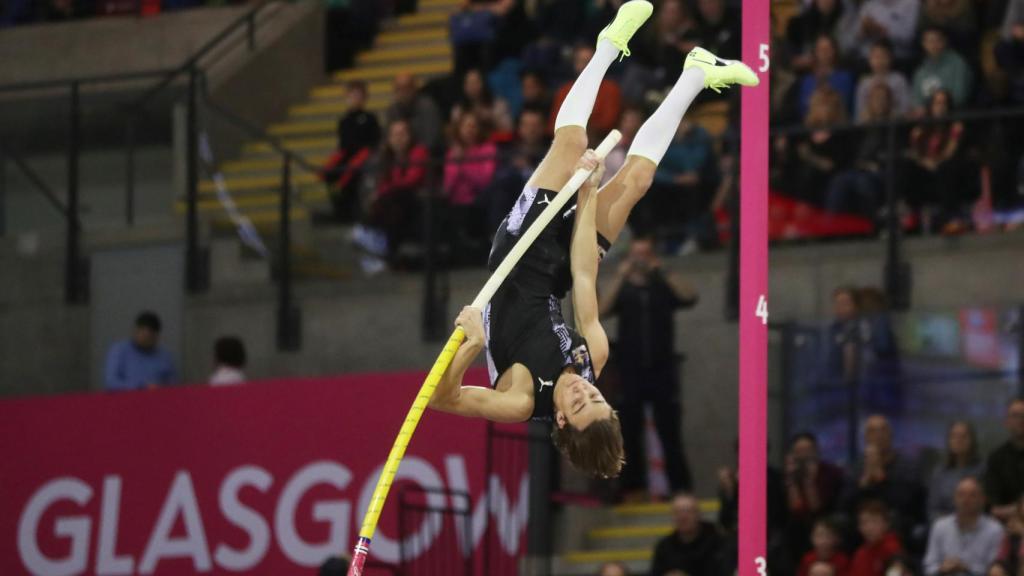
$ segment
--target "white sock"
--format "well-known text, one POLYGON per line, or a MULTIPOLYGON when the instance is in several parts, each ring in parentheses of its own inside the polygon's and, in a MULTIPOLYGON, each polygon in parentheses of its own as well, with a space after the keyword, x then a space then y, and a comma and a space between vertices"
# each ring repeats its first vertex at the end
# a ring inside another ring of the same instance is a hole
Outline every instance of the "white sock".
POLYGON ((705 73, 699 68, 695 67, 683 71, 676 83, 659 107, 644 123, 638 131, 626 155, 642 156, 658 164, 667 150, 685 113, 695 97, 703 88, 705 73))
POLYGON ((612 63, 619 57, 620 51, 610 41, 603 39, 598 44, 593 57, 571 87, 556 116, 555 129, 570 125, 585 127, 593 108, 600 86, 605 74, 612 63))

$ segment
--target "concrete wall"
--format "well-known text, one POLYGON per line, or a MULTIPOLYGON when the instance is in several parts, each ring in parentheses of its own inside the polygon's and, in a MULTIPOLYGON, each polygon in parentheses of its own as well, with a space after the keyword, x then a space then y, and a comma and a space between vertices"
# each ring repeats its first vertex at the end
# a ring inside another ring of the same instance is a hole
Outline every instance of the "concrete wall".
MULTIPOLYGON (((416 276, 400 276, 296 287, 304 316, 302 351, 286 354, 275 350, 275 291, 268 285, 221 287, 209 294, 187 300, 184 318, 183 372, 187 380, 201 381, 210 371, 212 342, 222 334, 238 334, 245 339, 251 359, 249 374, 258 377, 374 370, 426 369, 437 355, 440 344, 423 342, 420 337, 421 280, 416 276)), ((685 274, 699 289, 702 299, 696 309, 678 314, 679 348, 689 356, 683 373, 684 433, 699 492, 712 495, 716 468, 733 464, 736 419, 737 326, 722 319, 725 255, 717 254, 670 260, 666 265, 685 274)), ((976 305, 1012 305, 1024 302, 1024 234, 956 239, 911 240, 907 252, 914 265, 914 305, 919 310, 976 305)), ((88 388, 88 337, 88 315, 59 306, 3 304, 4 290, 0 294, 0 328, 3 334, 26 334, 14 340, 5 335, 0 366, 0 394, 88 388), (47 330, 66 322, 74 329, 58 333, 56 346, 47 330)), ((783 248, 772 251, 770 310, 773 320, 826 318, 828 314, 831 290, 842 283, 879 284, 884 243, 864 242, 850 244, 783 248)), ((452 275, 451 317, 461 303, 469 301, 486 278, 482 272, 459 272, 452 275)), ((607 329, 614 334, 615 322, 608 322, 607 329)), ((32 268, 21 268, 27 276, 32 268)))
POLYGON ((251 7, 243 5, 215 7, 165 13, 155 17, 114 16, 78 21, 21 26, 0 31, 0 81, 0 85, 79 77, 119 74, 178 66, 213 36, 251 7))

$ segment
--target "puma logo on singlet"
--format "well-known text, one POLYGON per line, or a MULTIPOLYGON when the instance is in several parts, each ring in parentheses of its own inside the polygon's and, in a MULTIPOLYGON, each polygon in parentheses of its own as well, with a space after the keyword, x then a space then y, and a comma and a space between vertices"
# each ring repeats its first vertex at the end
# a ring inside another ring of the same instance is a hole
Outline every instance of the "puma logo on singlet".
POLYGON ((553 387, 553 380, 551 381, 546 381, 541 378, 538 377, 539 385, 539 390, 544 390, 542 389, 546 386, 553 387))
POLYGON ((543 199, 538 201, 537 204, 540 205, 550 204, 550 201, 545 192, 543 199))

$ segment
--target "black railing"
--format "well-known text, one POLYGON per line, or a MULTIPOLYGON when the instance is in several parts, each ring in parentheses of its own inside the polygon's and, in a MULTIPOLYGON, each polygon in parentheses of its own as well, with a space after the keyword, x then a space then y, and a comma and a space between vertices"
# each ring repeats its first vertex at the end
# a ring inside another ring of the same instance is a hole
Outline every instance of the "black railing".
POLYGON ((70 304, 84 303, 87 298, 87 277, 88 263, 81 256, 80 185, 79 159, 81 152, 81 99, 83 88, 109 84, 120 84, 158 78, 156 82, 127 104, 118 104, 108 111, 115 118, 123 117, 125 124, 125 153, 126 157, 124 218, 127 225, 132 226, 135 220, 135 167, 136 129, 140 117, 159 94, 183 77, 186 81, 187 138, 186 169, 186 195, 188 202, 186 225, 186 288, 191 292, 198 292, 206 287, 203 255, 199 247, 197 202, 198 176, 196 153, 196 99, 199 79, 218 59, 205 60, 217 50, 228 47, 229 41, 240 30, 245 29, 245 43, 248 51, 254 50, 258 17, 266 8, 277 3, 272 0, 264 0, 255 5, 209 40, 177 68, 20 83, 0 86, 0 95, 35 97, 39 94, 59 90, 68 93, 69 118, 66 133, 67 174, 65 205, 59 202, 59 197, 29 165, 12 150, 0 150, 0 154, 10 159, 25 176, 35 191, 60 210, 66 225, 65 270, 65 300, 70 304))
POLYGON ((472 501, 468 493, 444 489, 431 489, 412 484, 403 487, 398 498, 400 569, 401 576, 431 576, 437 574, 456 576, 474 576, 474 555, 470 549, 472 545, 472 501))
POLYGON ((845 133, 882 129, 886 130, 886 158, 883 181, 885 204, 885 218, 886 256, 883 268, 884 288, 891 306, 896 310, 907 310, 910 306, 911 282, 910 264, 904 257, 902 228, 899 204, 903 196, 897 188, 896 173, 899 167, 900 151, 897 146, 897 136, 911 127, 956 122, 995 122, 1024 117, 1024 106, 986 110, 957 112, 941 118, 894 119, 880 122, 835 125, 826 127, 790 126, 775 127, 771 131, 771 137, 788 136, 802 136, 821 130, 832 132, 845 133))

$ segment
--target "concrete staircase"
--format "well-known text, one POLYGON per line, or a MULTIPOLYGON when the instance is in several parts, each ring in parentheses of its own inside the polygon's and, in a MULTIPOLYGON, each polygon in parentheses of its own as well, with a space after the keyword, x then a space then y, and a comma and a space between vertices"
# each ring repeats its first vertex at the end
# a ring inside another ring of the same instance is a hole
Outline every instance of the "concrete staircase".
MULTIPOLYGON (((648 504, 629 504, 612 507, 600 512, 590 522, 592 527, 584 531, 576 544, 568 543, 570 549, 553 560, 552 573, 561 576, 594 575, 604 562, 622 562, 635 574, 645 574, 649 568, 654 547, 659 539, 672 532, 671 509, 669 503, 652 503, 648 504)), ((706 519, 713 520, 719 509, 719 502, 715 500, 701 501, 701 510, 706 519)))
MULTIPOLYGON (((267 132, 281 140, 287 149, 297 152, 312 166, 322 166, 336 146, 336 128, 338 119, 346 112, 345 85, 349 80, 360 79, 369 83, 369 111, 382 114, 391 100, 391 87, 394 76, 402 72, 413 73, 423 80, 452 73, 452 54, 448 31, 449 16, 461 6, 459 0, 419 0, 417 13, 404 15, 384 24, 372 49, 357 55, 355 67, 335 73, 329 82, 312 89, 307 100, 290 106, 286 121, 267 126, 267 132)), ((227 188, 240 212, 249 218, 263 237, 270 238, 276 236, 280 221, 279 217, 281 158, 267 143, 254 141, 244 145, 240 156, 220 165, 227 188)), ((299 168, 292 171, 292 182, 296 195, 291 217, 295 234, 293 262, 297 273, 320 277, 343 276, 336 266, 322 261, 313 242, 302 243, 313 238, 309 228, 311 212, 330 207, 326 188, 316 175, 299 168)), ((216 198, 216 187, 212 181, 201 181, 199 188, 199 213, 215 235, 230 235, 235 227, 216 198)), ((175 210, 182 215, 186 209, 184 199, 178 199, 175 210)))

